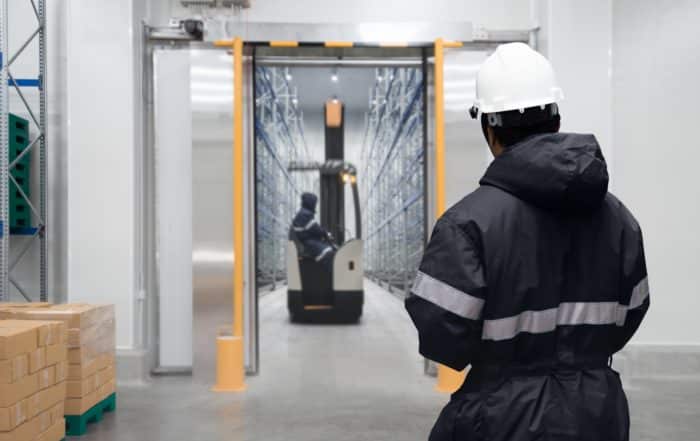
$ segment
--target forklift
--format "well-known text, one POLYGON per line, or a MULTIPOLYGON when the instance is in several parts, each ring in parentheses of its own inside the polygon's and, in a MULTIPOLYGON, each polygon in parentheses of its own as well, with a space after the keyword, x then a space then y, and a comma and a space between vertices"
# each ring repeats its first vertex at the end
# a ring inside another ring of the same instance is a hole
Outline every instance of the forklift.
POLYGON ((363 246, 356 167, 344 160, 344 142, 343 105, 336 98, 327 102, 325 106, 326 161, 322 163, 311 162, 305 163, 294 162, 289 165, 290 172, 320 172, 321 195, 320 200, 321 225, 333 238, 328 240, 335 251, 331 271, 321 263, 305 253, 304 246, 296 237, 294 230, 290 228, 289 241, 287 249, 287 276, 288 280, 287 303, 292 322, 331 321, 354 323, 358 322, 362 314, 364 300, 363 277, 363 246), (345 185, 350 185, 354 201, 355 237, 345 241, 345 185))

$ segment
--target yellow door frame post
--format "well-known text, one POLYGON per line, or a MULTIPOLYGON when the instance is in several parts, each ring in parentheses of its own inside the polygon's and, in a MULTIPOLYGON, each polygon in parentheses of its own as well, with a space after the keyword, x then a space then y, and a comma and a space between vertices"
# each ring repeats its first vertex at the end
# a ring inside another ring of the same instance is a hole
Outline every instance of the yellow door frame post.
POLYGON ((217 335, 217 383, 213 390, 217 392, 240 392, 246 390, 244 366, 244 329, 244 196, 243 107, 243 40, 238 37, 231 41, 217 41, 215 45, 221 47, 231 46, 233 50, 234 88, 233 113, 233 231, 234 253, 233 284, 233 322, 231 335, 217 335))
MULTIPOLYGON (((434 50, 434 77, 435 137, 435 216, 436 220, 440 218, 446 209, 445 180, 445 135, 444 112, 444 49, 462 47, 462 42, 447 42, 440 38, 435 41, 434 50)), ((451 393, 456 391, 462 384, 465 378, 465 371, 459 372, 443 365, 438 365, 438 373, 436 390, 445 393, 451 393)))

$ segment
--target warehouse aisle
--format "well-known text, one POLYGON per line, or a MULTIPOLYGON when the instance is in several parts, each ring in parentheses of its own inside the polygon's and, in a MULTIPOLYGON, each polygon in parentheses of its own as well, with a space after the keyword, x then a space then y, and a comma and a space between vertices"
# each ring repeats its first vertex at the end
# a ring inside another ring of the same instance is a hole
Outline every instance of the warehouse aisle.
MULTIPOLYGON (((83 441, 195 441, 361 441, 426 440, 430 428, 447 397, 433 391, 434 379, 422 375, 422 361, 416 353, 416 335, 400 300, 371 282, 366 281, 366 312, 360 325, 297 325, 289 323, 283 289, 264 296, 260 305, 262 349, 260 375, 248 379, 249 391, 239 395, 222 395, 209 392, 208 385, 194 378, 159 378, 146 388, 120 388, 117 414, 106 415, 105 422, 93 427, 83 441)), ((646 440, 687 441, 695 438, 700 426, 700 409, 686 404, 700 401, 700 386, 694 381, 635 381, 628 391, 631 403, 633 430, 631 439, 646 440), (664 390, 664 408, 657 407, 659 390, 664 390)))

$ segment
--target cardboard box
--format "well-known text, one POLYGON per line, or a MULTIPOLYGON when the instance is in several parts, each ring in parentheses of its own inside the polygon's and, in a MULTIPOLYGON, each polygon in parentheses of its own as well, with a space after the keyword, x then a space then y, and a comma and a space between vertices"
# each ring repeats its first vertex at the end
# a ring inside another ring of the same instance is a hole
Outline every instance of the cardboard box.
POLYGON ((0 432, 6 432, 14 429, 29 419, 28 414, 28 402, 26 399, 14 404, 14 405, 0 409, 0 432))
POLYGON ((331 99, 326 102, 325 110, 326 124, 327 127, 336 128, 341 127, 342 123, 343 107, 342 103, 336 99, 331 99))
POLYGON ((25 422, 13 430, 6 432, 0 432, 0 441, 34 441, 40 433, 39 428, 39 418, 34 418, 25 422))
POLYGON ((36 349, 28 354, 29 356, 29 373, 34 373, 46 367, 47 366, 46 359, 46 347, 42 347, 36 349))
POLYGON ((67 398, 82 398, 87 396, 98 388, 97 380, 97 374, 95 374, 83 380, 71 380, 67 381, 67 398))
POLYGON ((24 309, 29 309, 44 308, 49 307, 53 304, 46 302, 25 302, 21 303, 9 302, 0 302, 0 311, 4 310, 19 309, 26 308, 24 309))
POLYGON ((55 421, 53 425, 46 431, 38 435, 35 441, 62 441, 65 437, 65 422, 64 418, 60 418, 60 420, 55 421))
POLYGON ((32 374, 22 378, 16 382, 8 384, 0 384, 0 408, 8 407, 34 394, 38 391, 38 374, 32 374))
POLYGON ((103 369, 110 365, 114 364, 115 359, 113 354, 103 354, 90 362, 83 364, 68 364, 68 380, 81 380, 93 375, 98 371, 103 369))
POLYGON ((67 380, 68 372, 68 364, 67 360, 56 364, 55 366, 56 370, 56 383, 59 383, 64 381, 67 380))
POLYGON ((112 380, 115 380, 115 375, 116 373, 114 365, 111 365, 106 368, 99 371, 95 374, 96 378, 96 384, 98 387, 112 380))
POLYGON ((96 405, 100 400, 97 389, 89 394, 81 398, 67 398, 65 402, 65 414, 68 415, 78 416, 83 414, 96 405))
POLYGON ((28 398, 28 404, 27 408, 28 414, 28 418, 33 418, 57 405, 63 404, 66 396, 66 382, 61 382, 28 398))
POLYGON ((50 366, 38 372, 39 391, 52 386, 56 383, 56 371, 55 366, 50 366))
POLYGON ((52 417, 53 421, 55 422, 60 420, 63 421, 65 413, 65 402, 64 400, 54 406, 51 410, 53 416, 52 417))
POLYGON ((46 347, 46 362, 47 366, 54 365, 67 360, 67 351, 66 344, 62 342, 54 345, 50 345, 46 347))
POLYGON ((67 329, 65 323, 58 321, 19 320, 0 320, 0 328, 15 328, 19 329, 28 328, 37 328, 37 346, 41 347, 52 344, 63 342, 67 339, 67 329))
POLYGON ((0 361, 0 384, 5 384, 12 383, 29 374, 29 358, 28 354, 23 354, 17 356, 10 360, 4 360, 0 361))
POLYGON ((111 395, 116 392, 116 380, 111 380, 98 388, 98 402, 105 399, 111 395))
POLYGON ((65 410, 65 415, 82 415, 96 405, 111 395, 116 391, 116 380, 111 380, 86 396, 81 398, 70 398, 66 399, 65 410))
POLYGON ((68 350, 68 360, 70 364, 78 364, 87 363, 91 361, 101 354, 96 353, 88 347, 84 346, 79 348, 72 348, 68 350))
POLYGON ((49 429, 52 425, 52 420, 53 414, 51 410, 47 410, 37 415, 38 423, 38 429, 40 433, 45 431, 49 429))
POLYGON ((37 337, 37 347, 45 346, 49 336, 50 331, 48 323, 44 322, 37 322, 22 320, 0 320, 0 328, 9 328, 24 329, 35 328, 37 337))
POLYGON ((83 329, 75 328, 67 330, 67 344, 69 348, 79 348, 87 344, 93 344, 93 342, 107 339, 114 341, 116 330, 114 319, 107 319, 107 320, 95 323, 89 327, 83 329))
POLYGON ((22 354, 29 353, 37 349, 38 345, 37 329, 25 327, 18 328, 14 327, 0 327, 0 360, 5 360, 12 359, 22 354))
POLYGON ((56 320, 65 322, 68 329, 85 329, 96 323, 114 320, 114 305, 64 304, 59 305, 52 305, 47 308, 19 308, 0 310, 0 319, 34 320, 47 321, 52 321, 56 320))

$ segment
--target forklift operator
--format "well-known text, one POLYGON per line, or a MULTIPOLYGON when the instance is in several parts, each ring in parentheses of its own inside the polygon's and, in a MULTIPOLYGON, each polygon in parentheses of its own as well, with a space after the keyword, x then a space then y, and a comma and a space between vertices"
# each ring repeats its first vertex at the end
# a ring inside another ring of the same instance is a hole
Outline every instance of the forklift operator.
POLYGON ((318 197, 312 193, 303 193, 301 197, 301 208, 294 217, 290 231, 290 235, 303 245, 303 250, 300 250, 300 255, 310 257, 319 262, 329 270, 332 268, 333 256, 335 253, 330 234, 315 220, 315 214, 318 197))

